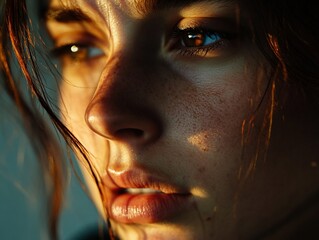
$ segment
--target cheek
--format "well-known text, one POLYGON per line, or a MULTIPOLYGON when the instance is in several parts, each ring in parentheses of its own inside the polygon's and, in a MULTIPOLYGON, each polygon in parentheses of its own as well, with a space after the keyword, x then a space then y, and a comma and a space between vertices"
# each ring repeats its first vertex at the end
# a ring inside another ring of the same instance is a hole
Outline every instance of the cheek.
MULTIPOLYGON (((188 164, 181 164, 184 172, 189 176, 184 178, 193 178, 192 181, 213 189, 217 185, 221 183, 224 187, 228 183, 234 186, 236 182, 236 178, 241 164, 242 142, 242 128, 244 121, 249 121, 255 112, 266 90, 267 82, 266 73, 262 70, 265 67, 247 63, 247 61, 239 61, 234 64, 228 65, 218 69, 210 68, 201 69, 188 67, 183 73, 184 81, 189 81, 191 86, 185 88, 185 84, 179 88, 179 93, 172 94, 173 98, 169 113, 175 119, 170 127, 175 139, 184 139, 184 147, 187 153, 188 164), (245 67, 249 65, 249 69, 245 67)), ((259 109, 260 115, 264 114, 264 109, 259 109)), ((258 122, 254 123, 260 126, 263 118, 258 122)))
POLYGON ((62 119, 66 126, 70 129, 72 133, 76 135, 76 137, 81 138, 87 132, 87 128, 84 117, 85 115, 86 107, 89 102, 89 95, 88 91, 83 89, 84 88, 77 87, 73 85, 69 82, 65 80, 61 82, 60 89, 60 104, 61 115, 62 119))
POLYGON ((73 133, 77 135, 81 139, 81 131, 88 128, 85 121, 85 113, 88 105, 95 91, 101 70, 102 66, 97 66, 90 68, 89 70, 87 66, 83 66, 79 63, 68 64, 68 67, 63 70, 63 79, 60 85, 60 106, 63 120, 68 127, 71 128, 73 133))
POLYGON ((180 131, 179 134, 187 135, 188 142, 202 151, 217 151, 221 148, 230 146, 236 143, 240 142, 243 122, 250 118, 257 109, 266 90, 267 81, 261 66, 251 65, 249 71, 245 67, 249 63, 245 64, 240 62, 216 69, 212 68, 189 68, 184 72, 183 77, 189 84, 186 88, 183 82, 183 87, 175 87, 178 91, 171 94, 170 116, 175 117, 175 123, 180 131))
MULTIPOLYGON (((195 186, 200 188, 203 195, 210 195, 213 191, 214 195, 222 185, 221 191, 232 191, 235 185, 240 162, 241 148, 241 126, 248 112, 245 106, 249 103, 241 98, 240 92, 233 93, 229 98, 226 93, 222 91, 213 97, 210 91, 205 88, 198 99, 187 102, 192 102, 193 118, 185 118, 189 119, 183 129, 181 129, 181 134, 186 134, 185 138, 189 156, 189 163, 183 167, 188 169, 183 172, 188 173, 195 186)), ((221 197, 228 192, 223 194, 217 194, 221 197)))
POLYGON ((105 169, 105 160, 107 155, 105 139, 95 133, 90 129, 86 123, 85 118, 85 113, 88 105, 95 91, 95 87, 88 86, 89 79, 92 80, 89 76, 87 79, 79 78, 75 73, 72 77, 72 72, 65 71, 64 74, 64 79, 66 80, 61 81, 60 88, 60 104, 61 114, 62 120, 66 126, 74 135, 88 151, 90 159, 98 169, 105 169))

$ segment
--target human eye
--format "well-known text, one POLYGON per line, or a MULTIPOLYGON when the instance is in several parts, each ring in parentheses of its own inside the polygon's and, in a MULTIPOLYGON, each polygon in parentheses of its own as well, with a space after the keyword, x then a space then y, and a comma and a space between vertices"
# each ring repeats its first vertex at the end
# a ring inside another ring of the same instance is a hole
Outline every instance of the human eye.
POLYGON ((179 56, 186 56, 209 57, 215 57, 223 55, 231 50, 235 43, 236 37, 237 36, 228 23, 223 24, 220 20, 210 20, 204 19, 198 20, 190 19, 192 20, 187 19, 188 22, 182 21, 176 26, 170 36, 169 45, 169 51, 170 51, 179 56))
POLYGON ((108 55, 108 48, 104 41, 99 38, 87 34, 69 33, 65 33, 53 38, 53 47, 51 50, 51 57, 59 63, 60 69, 63 74, 63 80, 64 80, 74 86, 80 87, 85 86, 96 86, 100 74, 105 66, 106 59, 108 55))
POLYGON ((52 51, 53 56, 59 59, 64 63, 79 63, 88 62, 103 56, 105 55, 104 51, 99 47, 94 45, 95 44, 89 43, 74 42, 72 43, 64 44, 60 46, 55 47, 52 51))

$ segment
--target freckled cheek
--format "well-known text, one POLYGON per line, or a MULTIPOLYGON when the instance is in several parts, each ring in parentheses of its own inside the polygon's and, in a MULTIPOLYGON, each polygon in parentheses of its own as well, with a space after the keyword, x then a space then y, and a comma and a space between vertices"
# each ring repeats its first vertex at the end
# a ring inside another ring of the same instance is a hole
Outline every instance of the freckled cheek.
POLYGON ((172 128, 175 132, 180 128, 180 134, 188 139, 189 144, 195 146, 202 152, 218 151, 230 145, 237 145, 241 137, 241 129, 243 122, 253 113, 256 103, 258 103, 257 94, 262 88, 257 82, 257 75, 258 67, 255 63, 248 64, 248 60, 244 58, 239 58, 226 63, 221 66, 214 66, 214 64, 209 64, 202 66, 198 66, 198 64, 193 64, 186 67, 177 65, 173 67, 179 75, 177 83, 174 87, 178 92, 173 92, 167 109, 170 115, 175 118, 175 124, 172 128))
POLYGON ((242 146, 241 143, 241 119, 235 119, 233 122, 231 121, 227 123, 213 120, 206 122, 201 122, 203 123, 200 127, 207 129, 204 133, 195 134, 188 138, 188 144, 192 146, 193 148, 192 154, 194 157, 190 159, 190 168, 188 169, 189 173, 198 185, 204 187, 208 192, 216 191, 215 186, 224 186, 227 190, 226 183, 234 182, 234 176, 237 176, 241 161, 240 160, 242 146))
POLYGON ((230 90, 226 87, 218 90, 211 91, 207 88, 200 89, 194 96, 191 96, 187 99, 182 100, 183 103, 180 108, 185 110, 177 111, 176 120, 181 130, 186 136, 188 143, 196 147, 203 152, 220 151, 222 147, 233 145, 240 141, 242 122, 252 113, 249 104, 249 100, 245 91, 240 89, 230 90))
MULTIPOLYGON (((180 98, 174 101, 175 111, 175 127, 173 128, 179 139, 184 139, 187 152, 188 165, 182 168, 187 168, 184 172, 194 180, 195 182, 209 191, 215 191, 216 184, 229 185, 226 189, 233 188, 239 168, 242 147, 241 142, 242 137, 241 130, 243 121, 251 116, 254 108, 250 104, 250 100, 255 94, 253 90, 254 80, 254 73, 248 79, 244 73, 238 72, 236 74, 220 76, 212 76, 212 80, 210 84, 201 85, 194 88, 186 94, 180 95, 180 98), (207 184, 207 179, 212 180, 207 184)), ((228 194, 225 189, 224 195, 228 194)))

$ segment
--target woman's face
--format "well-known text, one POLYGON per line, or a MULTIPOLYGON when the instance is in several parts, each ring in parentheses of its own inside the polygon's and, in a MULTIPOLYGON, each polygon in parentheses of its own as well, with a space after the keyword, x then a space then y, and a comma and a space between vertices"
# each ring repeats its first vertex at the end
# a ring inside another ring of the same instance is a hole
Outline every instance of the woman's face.
MULTIPOLYGON (((54 53, 61 60, 63 75, 60 106, 65 123, 88 150, 90 158, 102 180, 107 200, 102 203, 93 180, 83 166, 97 206, 108 211, 115 232, 125 239, 223 239, 244 234, 252 229, 260 227, 256 220, 262 215, 266 226, 268 219, 280 205, 280 201, 270 208, 264 208, 274 199, 262 197, 267 185, 273 181, 276 170, 269 170, 253 181, 242 181, 257 151, 258 140, 263 137, 261 131, 270 101, 266 65, 251 42, 245 24, 239 21, 239 10, 233 1, 179 1, 73 0, 53 0, 48 12, 47 25, 56 47, 54 53), (244 136, 247 129, 251 129, 250 138, 255 141, 246 141, 244 136)), ((274 188, 274 195, 281 193, 274 188)))

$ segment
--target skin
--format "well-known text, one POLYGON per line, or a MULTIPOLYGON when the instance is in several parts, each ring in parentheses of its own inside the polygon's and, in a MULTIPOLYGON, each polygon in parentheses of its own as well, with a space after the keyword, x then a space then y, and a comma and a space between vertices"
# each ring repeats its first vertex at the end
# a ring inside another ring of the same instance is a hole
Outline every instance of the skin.
MULTIPOLYGON (((190 194, 190 204, 181 213, 162 221, 147 223, 121 223, 111 220, 115 233, 124 239, 251 239, 275 225, 316 191, 318 179, 316 164, 317 130, 314 126, 312 111, 303 104, 298 105, 289 98, 274 113, 272 137, 268 148, 262 143, 267 142, 268 125, 262 126, 268 116, 273 94, 270 82, 270 68, 257 49, 246 36, 227 39, 212 50, 190 54, 180 51, 181 47, 174 45, 170 31, 177 23, 182 26, 202 27, 224 31, 236 32, 236 24, 228 24, 237 20, 237 4, 211 1, 159 10, 138 11, 132 1, 101 1, 97 0, 83 1, 74 1, 89 17, 84 21, 59 21, 50 17, 46 25, 57 47, 72 43, 85 43, 97 50, 89 57, 75 59, 65 54, 61 56, 63 76, 60 86, 61 96, 60 106, 64 122, 87 149, 91 160, 102 178, 134 170, 160 178, 190 194), (246 144, 242 145, 242 126, 246 131, 249 127, 247 123, 252 117, 254 125, 246 144), (135 134, 143 132, 143 138, 135 134), (259 158, 254 163, 256 152, 259 158)), ((103 216, 107 206, 102 204, 97 188, 87 169, 82 167, 96 204, 103 216)), ((290 222, 283 231, 271 236, 273 240, 282 237, 294 227, 290 222)), ((61 2, 69 6, 67 0, 52 0, 51 7, 61 7, 61 2)), ((295 222, 303 222, 309 215, 299 217, 295 222)))

